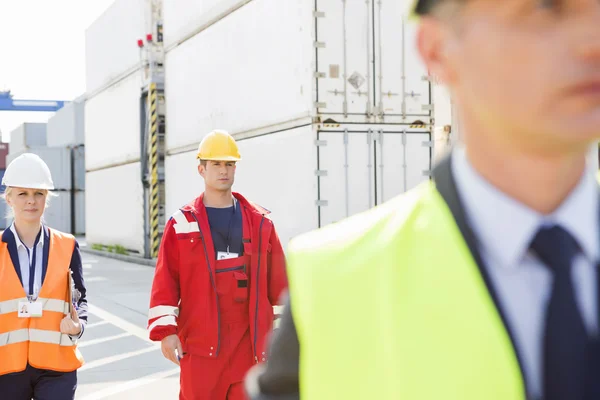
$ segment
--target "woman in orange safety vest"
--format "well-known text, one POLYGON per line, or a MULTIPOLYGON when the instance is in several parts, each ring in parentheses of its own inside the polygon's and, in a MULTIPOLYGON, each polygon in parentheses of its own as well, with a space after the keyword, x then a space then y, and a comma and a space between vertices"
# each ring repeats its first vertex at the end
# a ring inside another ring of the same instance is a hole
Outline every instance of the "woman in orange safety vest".
POLYGON ((87 318, 86 290, 83 282, 81 258, 78 245, 73 236, 47 227, 41 219, 54 186, 49 168, 41 158, 31 153, 25 153, 13 160, 8 167, 1 183, 7 187, 3 196, 10 209, 14 222, 3 233, 0 248, 0 397, 13 400, 59 400, 74 399, 77 382, 77 369, 83 365, 83 359, 77 347, 77 341, 83 333, 87 318))

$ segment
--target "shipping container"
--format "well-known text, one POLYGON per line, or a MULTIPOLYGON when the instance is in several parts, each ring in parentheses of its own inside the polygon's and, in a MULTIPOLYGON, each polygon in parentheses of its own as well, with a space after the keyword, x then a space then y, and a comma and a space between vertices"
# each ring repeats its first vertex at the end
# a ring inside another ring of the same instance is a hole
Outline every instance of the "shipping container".
POLYGON ((2 184, 2 181, 6 170, 4 169, 0 169, 0 194, 4 193, 6 188, 5 185, 2 184))
MULTIPOLYGON (((450 104, 447 96, 438 97, 416 50, 415 25, 406 21, 406 5, 396 0, 339 1, 331 0, 304 1, 254 0, 236 9, 240 2, 210 2, 212 14, 202 6, 167 5, 165 9, 165 35, 169 44, 166 55, 167 149, 175 152, 191 149, 205 133, 215 128, 224 128, 235 134, 263 133, 311 123, 316 118, 324 121, 329 118, 339 123, 375 123, 408 124, 419 121, 430 124, 438 114, 449 120, 450 104), (197 26, 199 32, 189 38, 181 33, 189 31, 192 23, 206 20, 213 14, 212 20, 197 26), (226 4, 236 11, 227 13, 226 4), (184 17, 189 12, 195 16, 184 17)), ((446 124, 438 119, 437 124, 446 124)))
POLYGON ((48 166, 50 170, 54 184, 56 190, 72 190, 71 171, 71 149, 64 147, 32 147, 27 150, 16 153, 10 153, 7 158, 9 163, 23 153, 32 153, 38 155, 48 166))
POLYGON ((86 172, 85 159, 85 146, 81 145, 72 148, 72 154, 74 166, 73 170, 74 176, 73 182, 74 190, 85 190, 85 176, 86 172))
POLYGON ((137 73, 108 88, 92 98, 87 100, 85 104, 85 151, 86 167, 88 171, 130 162, 140 161, 140 99, 141 87, 140 74, 137 73))
MULTIPOLYGON (((272 217, 284 246, 296 235, 337 221, 382 203, 408 190, 429 179, 433 149, 431 136, 428 131, 403 126, 371 125, 343 125, 332 127, 317 125, 296 128, 292 130, 238 140, 242 159, 238 164, 234 189, 272 212, 272 217)), ((168 216, 201 193, 203 189, 202 179, 198 176, 195 152, 191 151, 169 156, 166 160, 166 208, 168 216)))
POLYGON ((85 196, 85 220, 86 240, 89 245, 98 244, 112 245, 117 244, 124 246, 128 249, 144 253, 144 229, 143 190, 141 182, 140 162, 134 163, 87 173, 85 196))
POLYGON ((71 203, 71 199, 72 191, 60 191, 53 193, 57 196, 51 197, 49 204, 45 211, 43 216, 45 224, 54 229, 67 233, 71 233, 71 222, 72 216, 71 212, 72 208, 71 203))
POLYGON ((54 114, 47 122, 47 146, 52 147, 76 146, 74 145, 84 144, 84 102, 80 100, 68 103, 54 114))
POLYGON ((4 200, 0 200, 0 230, 4 230, 8 228, 12 222, 12 219, 7 217, 8 206, 4 200))
POLYGON ((10 146, 9 143, 0 142, 0 170, 5 170, 7 165, 6 160, 6 156, 8 155, 10 146))
POLYGON ((85 234, 85 191, 77 191, 73 193, 74 197, 74 201, 75 209, 73 215, 75 218, 75 232, 72 233, 75 235, 81 235, 85 234))
POLYGON ((146 9, 150 10, 145 0, 116 0, 101 16, 90 25, 85 34, 86 58, 86 93, 92 94, 128 71, 139 68, 140 63, 140 54, 136 40, 144 38, 148 32, 146 25, 146 9))
POLYGON ((47 143, 47 123, 23 123, 10 133, 10 153, 15 153, 23 151, 30 147, 34 147, 45 146, 47 143))
POLYGON ((241 7, 245 4, 252 0, 179 0, 176 2, 163 2, 163 18, 165 22, 164 39, 164 43, 167 48, 171 46, 185 37, 193 34, 204 26, 209 25, 222 18, 241 7))

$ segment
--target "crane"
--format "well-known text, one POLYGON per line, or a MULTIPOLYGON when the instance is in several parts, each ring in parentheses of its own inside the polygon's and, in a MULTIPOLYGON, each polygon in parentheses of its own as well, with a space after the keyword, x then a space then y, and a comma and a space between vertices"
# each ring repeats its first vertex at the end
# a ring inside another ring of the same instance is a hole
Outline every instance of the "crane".
POLYGON ((13 99, 12 95, 10 91, 0 91, 0 111, 34 111, 55 112, 62 108, 69 101, 47 100, 21 100, 13 99))

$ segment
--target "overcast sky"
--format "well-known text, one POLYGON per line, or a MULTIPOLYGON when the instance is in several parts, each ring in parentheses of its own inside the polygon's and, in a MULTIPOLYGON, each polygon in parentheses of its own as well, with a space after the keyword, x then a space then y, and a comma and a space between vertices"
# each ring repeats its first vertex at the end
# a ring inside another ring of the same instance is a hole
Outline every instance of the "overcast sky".
MULTIPOLYGON (((72 100, 85 92, 85 31, 115 0, 0 0, 0 91, 11 90, 14 99, 53 100, 72 100)), ((14 112, 0 111, 0 129, 3 141, 9 141, 9 132, 24 122, 46 122, 53 113, 37 112, 14 112)))

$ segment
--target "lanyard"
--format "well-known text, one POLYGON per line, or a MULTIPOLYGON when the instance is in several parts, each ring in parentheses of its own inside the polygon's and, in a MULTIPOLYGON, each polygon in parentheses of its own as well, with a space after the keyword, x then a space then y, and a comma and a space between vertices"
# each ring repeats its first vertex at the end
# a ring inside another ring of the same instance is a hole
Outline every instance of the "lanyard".
POLYGON ((233 209, 232 216, 231 216, 228 230, 227 247, 227 254, 231 253, 230 252, 230 249, 232 229, 236 214, 236 200, 234 197, 233 204, 233 209))
MULTIPOLYGON (((237 201, 234 197, 233 204, 233 208, 232 215, 230 219, 227 235, 226 242, 226 246, 227 244, 226 251, 228 255, 230 252, 230 247, 232 239, 232 234, 234 221, 236 216, 237 201)), ((218 231, 219 235, 223 237, 222 233, 218 231)))
POLYGON ((42 232, 42 228, 36 238, 32 250, 33 254, 30 253, 30 250, 20 238, 19 239, 26 249, 27 250, 29 267, 29 296, 28 296, 30 300, 34 298, 34 284, 35 278, 36 260, 37 246, 40 240, 42 232))

